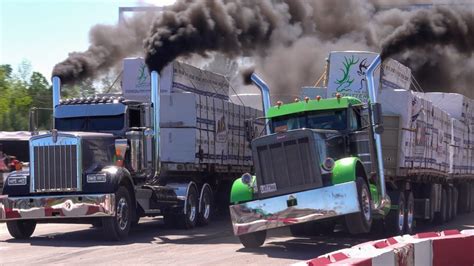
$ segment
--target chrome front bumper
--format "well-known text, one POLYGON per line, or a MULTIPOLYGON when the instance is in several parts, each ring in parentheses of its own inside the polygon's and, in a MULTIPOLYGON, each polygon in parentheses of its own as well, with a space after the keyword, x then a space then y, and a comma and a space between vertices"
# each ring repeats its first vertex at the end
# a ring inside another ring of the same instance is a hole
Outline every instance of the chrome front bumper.
POLYGON ((353 213, 360 211, 357 193, 356 182, 348 182, 341 184, 335 185, 271 198, 247 202, 230 206, 230 211, 234 234, 239 235, 295 224, 353 213))
POLYGON ((91 195, 72 195, 50 196, 14 197, 0 196, 0 221, 20 220, 29 219, 49 219, 99 217, 111 216, 115 215, 115 194, 93 194, 91 195))

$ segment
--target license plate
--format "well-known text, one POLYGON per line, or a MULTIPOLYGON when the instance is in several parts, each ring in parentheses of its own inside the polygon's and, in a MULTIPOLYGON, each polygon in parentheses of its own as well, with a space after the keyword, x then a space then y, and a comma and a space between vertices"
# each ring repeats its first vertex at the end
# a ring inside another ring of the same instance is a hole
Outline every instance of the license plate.
POLYGON ((277 189, 276 183, 272 183, 270 184, 265 184, 260 186, 260 192, 263 194, 273 192, 275 192, 277 189))

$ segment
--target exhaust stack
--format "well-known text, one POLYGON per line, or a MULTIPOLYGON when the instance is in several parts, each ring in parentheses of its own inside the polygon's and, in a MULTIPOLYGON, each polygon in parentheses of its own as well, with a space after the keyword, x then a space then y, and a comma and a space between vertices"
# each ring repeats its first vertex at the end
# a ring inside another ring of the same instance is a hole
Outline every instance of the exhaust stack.
POLYGON ((55 109, 59 104, 61 97, 61 81, 59 77, 57 76, 53 76, 52 78, 52 82, 53 106, 53 116, 56 117, 56 109, 55 109))
MULTIPOLYGON (((252 72, 251 78, 252 82, 260 89, 262 97, 262 103, 264 115, 266 117, 271 104, 270 97, 270 93, 268 85, 256 74, 252 72)), ((268 119, 265 120, 265 125, 266 133, 270 135, 270 130, 269 126, 268 119)))
MULTIPOLYGON (((386 192, 385 180, 384 171, 382 151, 381 139, 380 135, 375 133, 375 125, 371 125, 374 133, 375 142, 376 146, 377 159, 377 163, 379 175, 380 190, 381 196, 381 203, 379 208, 390 207, 390 199, 386 192)), ((370 103, 377 103, 377 93, 375 89, 374 74, 375 70, 381 66, 382 60, 379 54, 370 65, 367 70, 366 74, 367 80, 367 85, 369 95, 370 103)))
POLYGON ((152 71, 150 75, 151 81, 151 99, 153 107, 153 132, 155 140, 154 145, 154 159, 155 173, 155 177, 159 177, 161 169, 160 156, 160 102, 159 79, 159 75, 157 71, 152 71))

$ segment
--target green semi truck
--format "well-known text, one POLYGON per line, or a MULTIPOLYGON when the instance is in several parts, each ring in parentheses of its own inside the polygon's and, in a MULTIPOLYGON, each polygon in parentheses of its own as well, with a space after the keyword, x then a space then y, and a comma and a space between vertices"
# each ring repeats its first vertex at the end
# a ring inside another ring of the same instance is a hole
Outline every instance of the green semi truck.
MULTIPOLYGON (((391 156, 390 152, 400 146, 397 134, 389 134, 401 130, 398 116, 382 116, 382 106, 377 100, 374 78, 374 72, 382 63, 378 55, 366 72, 369 100, 367 104, 354 97, 347 97, 337 93, 335 98, 309 97, 286 104, 280 102, 270 107, 269 87, 256 74, 252 74, 251 81, 261 89, 266 123, 266 135, 253 139, 251 143, 255 174, 245 173, 232 185, 230 212, 234 233, 245 247, 259 247, 265 242, 267 229, 289 226, 292 235, 308 235, 324 232, 333 232, 335 224, 342 223, 351 234, 368 233, 377 224, 391 230, 394 234, 413 233, 415 218, 443 222, 455 216, 461 197, 468 205, 474 198, 472 174, 457 175, 421 168, 398 169, 392 172, 390 158, 396 160, 398 156, 391 156), (462 195, 460 186, 466 188, 462 195), (384 134, 383 121, 387 127, 384 134)), ((462 208, 469 211, 474 205, 471 204, 462 208)))

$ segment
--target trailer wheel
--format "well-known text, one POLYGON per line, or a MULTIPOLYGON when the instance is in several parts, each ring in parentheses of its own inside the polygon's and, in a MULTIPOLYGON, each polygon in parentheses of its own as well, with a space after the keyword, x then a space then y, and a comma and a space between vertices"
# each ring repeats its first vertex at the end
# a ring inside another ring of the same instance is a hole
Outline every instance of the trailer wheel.
POLYGON ((35 230, 37 222, 33 220, 16 220, 14 221, 7 221, 7 228, 11 236, 15 238, 16 239, 29 239, 35 230))
POLYGON ((239 239, 243 246, 247 248, 256 248, 261 246, 264 244, 266 237, 266 231, 256 231, 258 232, 248 233, 250 234, 239 235, 239 239))
POLYGON ((115 216, 111 217, 106 217, 102 219, 102 223, 104 232, 107 239, 116 241, 121 240, 127 237, 130 230, 131 225, 132 221, 132 205, 130 193, 128 189, 124 186, 120 186, 115 193, 116 203, 116 212, 115 216))
POLYGON ((406 201, 405 216, 405 228, 404 232, 407 234, 412 234, 414 230, 415 225, 414 212, 414 204, 415 206, 414 200, 414 196, 412 191, 407 191, 405 197, 406 201))
POLYGON ((447 221, 447 210, 448 212, 447 203, 447 192, 445 188, 442 189, 441 198, 441 206, 440 211, 435 213, 435 218, 434 220, 436 224, 442 224, 447 221))
POLYGON ((404 233, 406 217, 405 219, 406 207, 405 195, 403 191, 395 191, 390 193, 390 197, 393 205, 398 207, 391 209, 388 215, 387 215, 385 223, 388 230, 393 234, 397 235, 401 235, 404 233))
POLYGON ((361 211, 359 212, 346 215, 345 218, 346 227, 351 234, 356 234, 367 233, 370 231, 372 222, 372 214, 370 194, 369 190, 366 183, 362 177, 357 177, 356 182, 358 195, 359 205, 361 211))
POLYGON ((185 214, 184 212, 175 216, 174 218, 179 228, 186 229, 191 229, 195 227, 196 225, 198 213, 198 196, 197 191, 194 185, 191 185, 188 192, 187 197, 184 208, 185 208, 185 214))
POLYGON ((211 189, 209 185, 205 184, 202 189, 201 194, 199 201, 199 208, 198 219, 197 221, 199 225, 207 225, 209 224, 211 220, 213 204, 213 194, 211 189))

